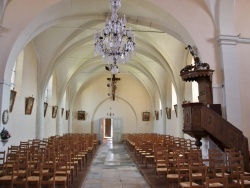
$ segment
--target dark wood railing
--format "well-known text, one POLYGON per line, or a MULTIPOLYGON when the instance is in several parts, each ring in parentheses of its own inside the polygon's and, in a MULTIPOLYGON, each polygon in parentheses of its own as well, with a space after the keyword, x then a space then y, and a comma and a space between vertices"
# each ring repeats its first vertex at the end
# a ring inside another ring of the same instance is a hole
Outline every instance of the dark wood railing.
POLYGON ((244 166, 246 171, 249 171, 249 158, 248 143, 248 139, 243 135, 242 131, 237 128, 233 125, 224 119, 221 115, 210 108, 206 106, 202 103, 187 103, 182 105, 183 109, 184 123, 183 131, 193 137, 196 138, 196 142, 197 146, 201 146, 200 139, 208 135, 222 150, 225 148, 233 148, 242 153, 244 160, 244 166))

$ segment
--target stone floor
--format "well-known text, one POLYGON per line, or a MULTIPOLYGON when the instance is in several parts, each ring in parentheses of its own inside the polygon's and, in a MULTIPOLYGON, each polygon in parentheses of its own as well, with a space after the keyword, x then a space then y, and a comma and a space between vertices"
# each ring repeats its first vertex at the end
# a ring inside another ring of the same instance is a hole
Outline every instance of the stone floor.
POLYGON ((123 144, 113 144, 111 139, 106 141, 106 142, 100 145, 95 157, 93 160, 88 173, 81 187, 84 188, 142 188, 148 188, 150 187, 147 182, 144 178, 131 158, 123 144))

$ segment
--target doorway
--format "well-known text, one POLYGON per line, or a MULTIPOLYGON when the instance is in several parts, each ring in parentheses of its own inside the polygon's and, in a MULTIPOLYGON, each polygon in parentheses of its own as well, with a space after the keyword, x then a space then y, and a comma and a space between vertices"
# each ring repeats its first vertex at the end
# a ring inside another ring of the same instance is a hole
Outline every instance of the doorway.
POLYGON ((105 119, 103 126, 103 137, 106 138, 113 138, 113 128, 112 119, 105 119))
POLYGON ((113 143, 118 143, 122 142, 122 135, 123 131, 122 126, 122 119, 120 118, 100 118, 99 130, 99 134, 98 137, 102 143, 105 140, 112 140, 113 143))

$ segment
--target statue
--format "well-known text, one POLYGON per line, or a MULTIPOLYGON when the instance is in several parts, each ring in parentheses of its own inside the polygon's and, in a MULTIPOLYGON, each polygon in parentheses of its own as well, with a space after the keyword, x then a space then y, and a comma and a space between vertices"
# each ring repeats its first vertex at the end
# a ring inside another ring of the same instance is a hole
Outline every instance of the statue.
POLYGON ((192 71, 199 70, 205 70, 203 69, 209 70, 210 68, 209 64, 207 63, 202 63, 195 50, 189 45, 188 46, 184 48, 187 50, 189 50, 190 54, 193 56, 194 60, 194 65, 190 64, 192 65, 188 65, 183 68, 180 72, 181 73, 192 71))

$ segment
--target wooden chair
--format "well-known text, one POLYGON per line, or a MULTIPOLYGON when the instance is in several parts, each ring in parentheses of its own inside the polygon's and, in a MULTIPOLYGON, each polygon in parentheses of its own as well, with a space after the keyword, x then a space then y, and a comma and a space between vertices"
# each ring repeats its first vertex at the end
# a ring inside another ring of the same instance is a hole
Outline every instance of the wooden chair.
POLYGON ((39 175, 40 177, 39 187, 43 186, 55 188, 56 185, 63 185, 64 188, 67 188, 67 177, 63 175, 62 176, 56 175, 56 169, 57 171, 56 163, 49 163, 43 162, 45 163, 41 163, 40 171, 39 175))
POLYGON ((1 151, 0 154, 0 176, 3 176, 5 172, 4 171, 5 156, 5 151, 1 151))
POLYGON ((250 176, 248 176, 241 174, 240 177, 240 182, 241 188, 250 187, 250 176))
POLYGON ((217 187, 224 188, 228 188, 227 182, 227 178, 226 177, 220 178, 214 178, 210 179, 209 177, 206 177, 206 188, 212 188, 217 187))
POLYGON ((28 164, 26 163, 17 163, 13 165, 13 170, 11 175, 12 177, 12 186, 17 186, 19 188, 19 187, 23 187, 26 188, 27 186, 28 167, 28 164))
POLYGON ((205 188, 206 172, 206 167, 204 166, 191 166, 190 164, 189 169, 189 181, 179 183, 179 187, 184 188, 194 188, 192 187, 201 188, 205 188))
POLYGON ((195 149, 197 150, 190 150, 188 154, 188 156, 189 162, 191 166, 199 166, 203 165, 202 160, 202 151, 199 149, 195 149))
POLYGON ((173 158, 172 157, 170 162, 168 157, 167 159, 166 157, 166 162, 168 166, 167 167, 167 174, 166 176, 167 182, 168 187, 170 184, 171 183, 175 181, 178 181, 179 183, 178 178, 179 180, 178 165, 178 155, 176 152, 176 154, 173 158))
POLYGON ((18 166, 14 164, 12 164, 11 171, 9 168, 9 174, 6 174, 1 177, 0 178, 0 186, 1 184, 4 188, 6 185, 9 185, 10 188, 13 188, 13 181, 18 178, 17 174, 16 176, 14 172, 18 171, 18 166))
MULTIPOLYGON (((29 188, 30 184, 32 186, 39 187, 40 177, 40 173, 41 163, 39 163, 34 166, 36 167, 33 167, 29 166, 29 173, 27 177, 27 178, 24 179, 24 181, 27 181, 27 185, 29 188)), ((48 170, 45 170, 45 172, 48 172, 48 170)))
POLYGON ((166 151, 165 151, 161 148, 162 149, 157 148, 154 152, 154 156, 156 169, 156 177, 159 179, 161 176, 166 177, 167 171, 168 169, 167 168, 168 162, 166 162, 166 151))
POLYGON ((73 181, 72 178, 73 178, 71 173, 70 164, 68 159, 70 158, 70 153, 69 155, 67 154, 61 154, 63 155, 59 156, 58 163, 57 161, 55 175, 57 176, 61 176, 66 177, 67 181, 67 186, 69 187, 72 181, 73 181))
POLYGON ((245 174, 243 175, 248 175, 249 177, 250 173, 245 171, 244 170, 244 165, 243 156, 241 155, 237 156, 230 156, 229 159, 229 164, 232 165, 237 165, 239 169, 239 172, 245 174))
POLYGON ((224 172, 228 174, 225 175, 226 178, 227 176, 228 181, 228 185, 226 186, 230 187, 234 187, 239 188, 240 186, 240 173, 238 167, 239 166, 233 165, 226 165, 228 166, 224 166, 224 172))

